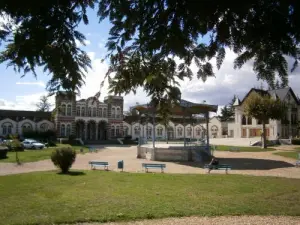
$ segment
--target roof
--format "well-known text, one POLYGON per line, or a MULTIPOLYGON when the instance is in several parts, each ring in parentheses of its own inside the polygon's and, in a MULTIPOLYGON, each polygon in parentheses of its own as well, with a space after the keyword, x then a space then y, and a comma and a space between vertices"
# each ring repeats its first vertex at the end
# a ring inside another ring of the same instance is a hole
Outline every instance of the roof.
MULTIPOLYGON (((174 115, 178 115, 197 114, 202 114, 210 112, 217 112, 218 108, 218 105, 214 105, 194 103, 186 100, 180 100, 179 104, 178 105, 174 105, 171 110, 174 115)), ((143 105, 138 105, 131 107, 131 111, 133 109, 135 109, 143 113, 157 111, 148 104, 141 104, 143 105)))
POLYGON ((51 112, 32 111, 18 110, 4 110, 0 109, 0 117, 30 117, 43 118, 47 119, 51 118, 51 112))
POLYGON ((234 106, 238 106, 237 105, 236 103, 240 103, 238 105, 244 104, 243 103, 248 97, 252 91, 253 91, 261 95, 269 95, 273 97, 273 98, 277 98, 281 100, 282 101, 284 101, 288 93, 290 92, 298 105, 300 104, 299 100, 296 96, 292 89, 293 88, 287 87, 288 88, 284 88, 269 90, 263 90, 254 88, 250 89, 250 90, 245 96, 241 102, 236 101, 234 104, 234 106))

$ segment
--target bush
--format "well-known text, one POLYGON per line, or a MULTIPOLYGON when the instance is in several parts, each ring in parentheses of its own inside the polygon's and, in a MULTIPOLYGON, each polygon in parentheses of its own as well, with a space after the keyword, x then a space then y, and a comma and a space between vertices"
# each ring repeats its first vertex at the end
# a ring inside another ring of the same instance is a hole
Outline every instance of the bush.
POLYGON ((76 158, 76 151, 71 148, 60 148, 58 149, 57 149, 52 152, 51 159, 54 165, 61 169, 61 172, 64 173, 64 174, 69 172, 69 170, 74 162, 76 158))
POLYGON ((300 145, 300 139, 292 139, 291 142, 293 145, 300 145))
POLYGON ((8 157, 7 156, 8 148, 6 146, 0 145, 0 159, 4 159, 8 157))
POLYGON ((124 137, 124 140, 132 140, 132 136, 130 135, 128 135, 124 137))

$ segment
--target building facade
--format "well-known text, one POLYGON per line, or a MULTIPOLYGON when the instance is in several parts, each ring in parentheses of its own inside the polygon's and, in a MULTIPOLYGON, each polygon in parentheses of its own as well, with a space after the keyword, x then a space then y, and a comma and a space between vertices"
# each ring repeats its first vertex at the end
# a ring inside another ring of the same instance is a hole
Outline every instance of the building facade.
POLYGON ((262 130, 262 123, 254 118, 248 117, 243 113, 244 104, 245 100, 250 97, 253 93, 264 94, 268 94, 273 98, 277 98, 283 101, 287 104, 288 108, 286 115, 284 119, 280 121, 276 120, 269 120, 266 126, 266 134, 268 139, 273 140, 277 138, 287 138, 294 137, 298 135, 298 118, 300 118, 300 103, 298 98, 290 87, 286 88, 278 89, 268 91, 252 88, 241 101, 238 97, 234 103, 235 111, 235 119, 234 123, 228 123, 228 130, 229 134, 233 134, 232 136, 236 138, 245 138, 260 137, 262 130))

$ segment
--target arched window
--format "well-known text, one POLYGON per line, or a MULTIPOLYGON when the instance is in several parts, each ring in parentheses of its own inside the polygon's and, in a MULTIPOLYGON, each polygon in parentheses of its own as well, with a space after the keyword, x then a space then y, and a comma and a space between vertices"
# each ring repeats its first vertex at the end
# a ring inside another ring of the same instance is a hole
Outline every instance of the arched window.
POLYGON ((140 129, 137 125, 134 129, 134 133, 135 135, 139 135, 140 131, 140 129))
POLYGON ((111 126, 111 137, 115 137, 115 127, 113 126, 111 126))
POLYGON ((244 114, 242 117, 242 125, 246 125, 246 118, 244 114))
POLYGON ((48 130, 49 130, 49 124, 45 123, 44 123, 40 125, 40 131, 44 132, 48 130))
POLYGON ((120 118, 121 116, 121 110, 119 106, 116 110, 116 118, 120 118))
POLYGON ((252 125, 252 117, 249 116, 247 119, 247 123, 248 125, 252 125))
POLYGON ((80 107, 76 107, 76 115, 79 116, 80 116, 80 107))
POLYGON ((71 116, 72 114, 71 106, 69 103, 67 106, 67 116, 71 116))
POLYGON ((111 109, 111 118, 115 118, 116 114, 115 116, 115 108, 113 106, 111 109))
POLYGON ((125 136, 129 135, 129 128, 126 126, 125 125, 124 132, 124 136, 125 136))
POLYGON ((107 109, 105 108, 103 108, 103 116, 104 118, 107 117, 107 109))
POLYGON ((3 124, 2 127, 2 133, 3 135, 7 135, 12 134, 12 129, 13 125, 11 123, 7 122, 3 124))
POLYGON ((91 107, 88 107, 88 116, 91 117, 92 111, 91 107))
POLYGON ((183 134, 183 130, 180 126, 178 129, 177 127, 177 134, 178 136, 182 136, 183 134))
POLYGON ((190 126, 189 128, 188 126, 187 131, 187 136, 191 136, 191 132, 192 134, 191 130, 192 131, 190 126))
POLYGON ((98 117, 102 117, 102 108, 99 108, 98 113, 98 117))
POLYGON ((151 137, 152 135, 152 127, 148 126, 147 129, 147 137, 151 137))
POLYGON ((61 127, 61 137, 65 137, 66 135, 66 129, 65 124, 62 124, 61 127))
POLYGON ((201 130, 198 126, 196 129, 196 136, 200 136, 201 134, 201 130))
POLYGON ((94 107, 93 110, 93 117, 96 117, 96 107, 94 107))
POLYGON ((81 116, 85 116, 85 107, 82 107, 81 110, 81 116))
POLYGON ((163 128, 159 127, 158 129, 157 127, 157 136, 162 136, 163 134, 163 128))
POLYGON ((66 106, 67 105, 63 104, 61 106, 60 114, 64 116, 66 115, 66 106))
POLYGON ((71 125, 69 124, 67 124, 66 129, 66 136, 69 137, 71 133, 71 125))
POLYGON ((22 132, 27 132, 32 130, 32 125, 31 124, 27 122, 28 123, 24 123, 22 126, 22 132))
POLYGON ((116 126, 116 136, 119 137, 120 133, 120 127, 118 126, 116 126))

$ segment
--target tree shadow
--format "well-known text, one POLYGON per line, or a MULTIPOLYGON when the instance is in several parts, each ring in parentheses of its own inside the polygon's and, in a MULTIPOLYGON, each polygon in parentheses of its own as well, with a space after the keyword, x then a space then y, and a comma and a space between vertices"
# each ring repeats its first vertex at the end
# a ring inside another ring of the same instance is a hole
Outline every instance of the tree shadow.
POLYGON ((80 176, 85 175, 87 174, 81 171, 69 171, 68 173, 65 173, 59 172, 56 174, 61 175, 76 176, 80 176))
MULTIPOLYGON (((267 159, 263 159, 245 158, 219 158, 218 156, 219 163, 222 164, 228 164, 232 166, 232 170, 268 170, 281 168, 285 168, 296 167, 293 164, 283 161, 267 159)), ((204 164, 205 164, 209 163, 189 162, 176 162, 177 164, 189 166, 194 167, 203 168, 204 164)))

